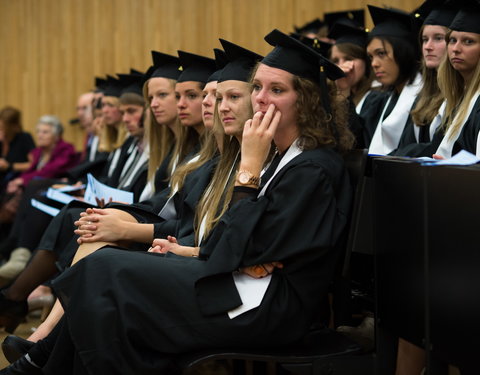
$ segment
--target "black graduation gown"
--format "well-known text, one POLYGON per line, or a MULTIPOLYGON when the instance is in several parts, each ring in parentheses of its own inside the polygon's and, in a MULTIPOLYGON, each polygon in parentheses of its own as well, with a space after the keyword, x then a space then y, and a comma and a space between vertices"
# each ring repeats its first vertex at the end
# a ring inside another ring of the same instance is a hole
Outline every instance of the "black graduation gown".
POLYGON ((66 323, 76 351, 85 367, 93 374, 164 374, 175 354, 199 349, 230 346, 254 348, 278 346, 295 342, 303 337, 317 314, 320 300, 325 296, 333 271, 337 255, 332 249, 345 225, 351 201, 351 190, 341 157, 328 148, 304 152, 293 159, 276 175, 263 197, 243 199, 232 205, 208 239, 204 249, 211 256, 205 261, 194 258, 164 257, 158 254, 103 249, 83 259, 54 281, 53 286, 65 309, 66 323), (240 299, 232 281, 225 283, 239 266, 257 264, 270 261, 283 261, 284 269, 275 271, 261 305, 233 319, 228 319, 227 310, 239 305, 240 299))
MULTIPOLYGON (((401 136, 398 148, 392 151, 389 155, 414 157, 425 156, 430 156, 433 154, 426 155, 434 146, 431 145, 432 139, 430 139, 430 124, 418 127, 419 131, 418 139, 416 138, 414 130, 416 126, 410 114, 409 115, 404 129, 401 136)), ((418 100, 418 96, 413 103, 412 110, 416 107, 418 100)))
POLYGON ((368 93, 360 112, 358 115, 360 123, 358 126, 362 127, 363 140, 360 141, 357 137, 357 144, 363 148, 367 148, 369 147, 384 107, 391 93, 386 91, 377 90, 373 90, 368 93))
POLYGON ((452 151, 452 156, 462 150, 462 149, 474 154, 477 154, 477 139, 479 134, 480 128, 480 96, 476 101, 468 118, 464 125, 460 134, 458 138, 454 144, 452 151))

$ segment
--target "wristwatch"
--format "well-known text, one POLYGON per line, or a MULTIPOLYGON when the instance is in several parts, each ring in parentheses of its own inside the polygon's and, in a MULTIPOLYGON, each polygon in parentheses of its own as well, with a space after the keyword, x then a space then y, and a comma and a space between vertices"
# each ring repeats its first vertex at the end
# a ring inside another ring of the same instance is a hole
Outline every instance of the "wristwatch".
POLYGON ((250 172, 246 170, 239 170, 237 176, 236 180, 239 184, 244 186, 247 185, 254 185, 258 187, 260 184, 260 177, 256 176, 255 176, 250 172))

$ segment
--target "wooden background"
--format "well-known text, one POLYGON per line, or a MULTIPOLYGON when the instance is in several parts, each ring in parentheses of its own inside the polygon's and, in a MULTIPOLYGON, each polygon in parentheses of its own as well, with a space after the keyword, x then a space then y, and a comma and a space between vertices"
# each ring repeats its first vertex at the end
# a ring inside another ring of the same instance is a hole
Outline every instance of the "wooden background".
MULTIPOLYGON (((81 148, 82 134, 76 126, 68 125, 68 120, 75 117, 76 100, 79 94, 92 88, 95 76, 124 72, 132 68, 144 71, 150 64, 150 50, 154 49, 175 55, 177 49, 212 56, 212 48, 219 46, 218 37, 226 39, 262 54, 267 53, 271 49, 263 40, 263 36, 274 28, 287 32, 293 31, 293 25, 300 25, 317 17, 323 18, 323 12, 363 8, 367 3, 380 6, 390 5, 410 11, 420 4, 421 0, 370 0, 192 0, 0 0, 0 107, 11 104, 22 110, 25 129, 32 130, 39 116, 46 114, 56 114, 63 120, 66 129, 65 138, 81 148)), ((367 26, 372 24, 367 14, 367 26)))

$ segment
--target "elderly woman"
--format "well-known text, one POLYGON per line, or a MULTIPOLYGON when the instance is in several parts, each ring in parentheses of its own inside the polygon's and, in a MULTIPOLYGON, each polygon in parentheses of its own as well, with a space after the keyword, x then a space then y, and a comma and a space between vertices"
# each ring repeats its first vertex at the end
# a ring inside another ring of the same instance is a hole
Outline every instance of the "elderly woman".
MULTIPOLYGON (((10 181, 7 186, 6 193, 3 199, 4 202, 0 210, 0 220, 3 222, 11 221, 16 213, 22 195, 23 189, 31 180, 38 178, 49 178, 62 176, 68 169, 76 164, 77 160, 77 155, 73 145, 62 140, 63 127, 57 116, 45 115, 40 118, 36 126, 36 131, 37 147, 32 150, 30 156, 32 162, 30 167, 18 177, 10 181)), ((31 254, 27 249, 17 249, 11 253, 8 261, 0 267, 0 283, 2 279, 11 280, 10 274, 18 274, 19 270, 24 268, 31 254)))
POLYGON ((15 193, 21 188, 25 186, 34 178, 45 178, 58 177, 65 173, 68 169, 76 164, 77 160, 77 156, 74 148, 72 144, 66 142, 62 140, 63 127, 59 119, 55 116, 49 115, 45 115, 40 118, 36 126, 36 135, 37 147, 32 152, 32 164, 29 169, 24 172, 17 178, 11 181, 7 187, 7 193, 15 193))
POLYGON ((337 255, 334 247, 345 225, 350 203, 350 185, 339 152, 348 149, 354 141, 347 128, 345 116, 320 88, 325 78, 320 69, 321 64, 330 78, 342 77, 342 72, 308 47, 276 30, 265 39, 276 48, 263 59, 254 74, 252 100, 255 115, 245 125, 239 171, 235 179, 232 205, 202 245, 199 256, 181 260, 152 253, 142 253, 103 249, 85 258, 57 279, 54 286, 65 308, 65 317, 46 339, 38 342, 27 355, 4 370, 0 374, 173 373, 172 364, 176 354, 196 350, 233 345, 259 348, 290 344, 302 339, 318 314, 319 302, 327 291, 337 255), (260 302, 250 306, 235 286, 238 280, 251 284, 260 302), (277 147, 278 154, 259 182, 260 173, 273 141, 277 147))

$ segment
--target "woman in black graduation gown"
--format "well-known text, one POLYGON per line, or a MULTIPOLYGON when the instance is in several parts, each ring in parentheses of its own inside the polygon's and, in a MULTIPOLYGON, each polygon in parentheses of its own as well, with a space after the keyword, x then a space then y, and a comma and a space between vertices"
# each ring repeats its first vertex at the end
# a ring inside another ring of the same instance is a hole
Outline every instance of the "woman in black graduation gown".
MULTIPOLYGON (((74 223, 82 212, 86 210, 88 206, 81 202, 77 204, 71 204, 63 209, 60 214, 55 217, 40 241, 39 250, 30 264, 14 283, 0 294, 0 322, 7 327, 8 331, 12 332, 27 312, 26 298, 33 288, 48 280, 56 274, 58 263, 62 268, 69 267, 79 245, 75 242, 78 237, 73 234, 75 228, 74 223)), ((113 204, 109 206, 118 209, 107 211, 122 218, 124 211, 133 215, 127 215, 130 220, 136 218, 140 223, 151 222, 150 239, 146 242, 151 243, 153 233, 159 236, 164 236, 175 233, 177 221, 173 220, 159 222, 158 214, 168 198, 169 188, 167 192, 159 192, 153 199, 132 206, 113 204)), ((157 81, 163 79, 169 84, 168 80, 177 80, 180 76, 180 61, 177 57, 156 53, 154 57, 153 79, 157 81)), ((196 64, 190 63, 190 69, 185 62, 185 68, 182 74, 195 84, 204 83, 212 72, 216 69, 214 60, 199 56, 201 63, 201 69, 196 69, 196 64)), ((191 151, 192 146, 178 147, 178 153, 174 153, 180 160, 191 151)), ((216 159, 208 160, 215 155, 209 153, 202 162, 208 161, 208 168, 212 168, 216 159)), ((199 189, 208 183, 209 179, 205 182, 196 181, 199 189)), ((147 88, 146 96, 153 99, 154 93, 147 88)), ((167 105, 163 105, 163 111, 168 112, 167 105)), ((160 91, 164 94, 166 90, 164 86, 160 91)), ((117 241, 123 238, 117 234, 117 241)), ((136 237, 130 239, 142 242, 136 237)), ((202 116, 200 109, 196 115, 202 116)), ((178 200, 179 206, 184 201, 178 200)), ((128 222, 129 228, 134 224, 128 222)), ((196 200, 191 196, 194 205, 196 200)), ((149 246, 144 244, 145 251, 149 246)), ((188 58, 193 61, 193 55, 188 58)), ((89 248, 84 251, 94 251, 89 248)), ((32 335, 38 337, 38 332, 32 335)), ((172 103, 176 107, 176 100, 172 103)), ((160 108, 159 104, 153 107, 160 108)), ((99 241, 97 237, 92 240, 99 241)))
POLYGON ((447 51, 448 57, 439 68, 439 86, 446 98, 445 117, 445 134, 436 152, 438 158, 449 158, 463 149, 479 156, 480 152, 480 141, 479 137, 480 125, 480 25, 478 21, 480 14, 480 4, 475 1, 470 1, 459 11, 449 27, 451 31, 447 36, 447 51))
POLYGON ((422 84, 421 77, 418 73, 419 50, 416 38, 418 33, 414 26, 412 16, 405 12, 394 9, 386 9, 369 5, 368 7, 375 26, 369 35, 367 46, 367 53, 371 61, 371 66, 377 81, 381 84, 383 89, 389 94, 383 106, 362 115, 365 126, 364 130, 368 140, 367 146, 370 154, 386 155, 397 148, 411 109, 422 84))
POLYGON ((328 37, 336 41, 329 50, 330 60, 339 66, 344 72, 346 77, 336 81, 337 93, 340 99, 344 98, 349 101, 351 114, 350 125, 353 132, 356 138, 356 148, 365 148, 369 145, 372 135, 367 131, 368 127, 365 125, 364 120, 373 121, 371 115, 380 112, 388 97, 387 93, 378 87, 372 87, 373 79, 373 72, 370 66, 370 60, 367 55, 366 48, 368 33, 362 29, 341 23, 336 23, 330 32, 328 37))
MULTIPOLYGON (((351 200, 350 187, 342 159, 335 150, 344 151, 352 145, 353 137, 347 129, 346 110, 341 111, 332 103, 335 124, 331 119, 327 93, 320 91, 318 84, 324 77, 319 65, 323 66, 328 77, 334 79, 342 76, 341 71, 310 49, 275 29, 265 39, 276 48, 261 62, 254 75, 252 101, 256 114, 245 126, 242 144, 242 153, 232 205, 212 232, 201 250, 201 258, 176 259, 148 253, 119 252, 112 249, 103 249, 82 260, 55 281, 54 286, 65 307, 65 319, 47 339, 46 343, 57 342, 47 361, 32 350, 23 358, 2 372, 6 374, 28 370, 48 374, 71 373, 100 373, 145 374, 168 373, 175 355, 192 350, 225 346, 264 347, 280 346, 298 341, 303 337, 317 315, 319 304, 327 290, 337 256, 333 249, 345 225, 351 200), (234 277, 252 284, 261 303, 258 307, 242 300, 235 285, 234 277), (260 171, 268 154, 273 139, 280 154, 265 173, 261 191, 258 187, 260 171), (266 272, 253 272, 258 278, 252 278, 237 269, 257 271, 261 268, 266 272), (262 285, 266 293, 257 293, 262 285)), ((43 340, 33 348, 46 344, 43 340)))
POLYGON ((439 145, 432 142, 436 130, 443 132, 440 128, 443 118, 445 97, 438 86, 437 77, 437 71, 446 54, 446 43, 445 38, 449 27, 458 10, 450 6, 439 4, 432 0, 428 0, 416 11, 424 20, 420 32, 420 43, 422 51, 422 71, 423 85, 419 92, 401 138, 397 149, 391 152, 391 155, 408 156, 431 156, 439 145))

